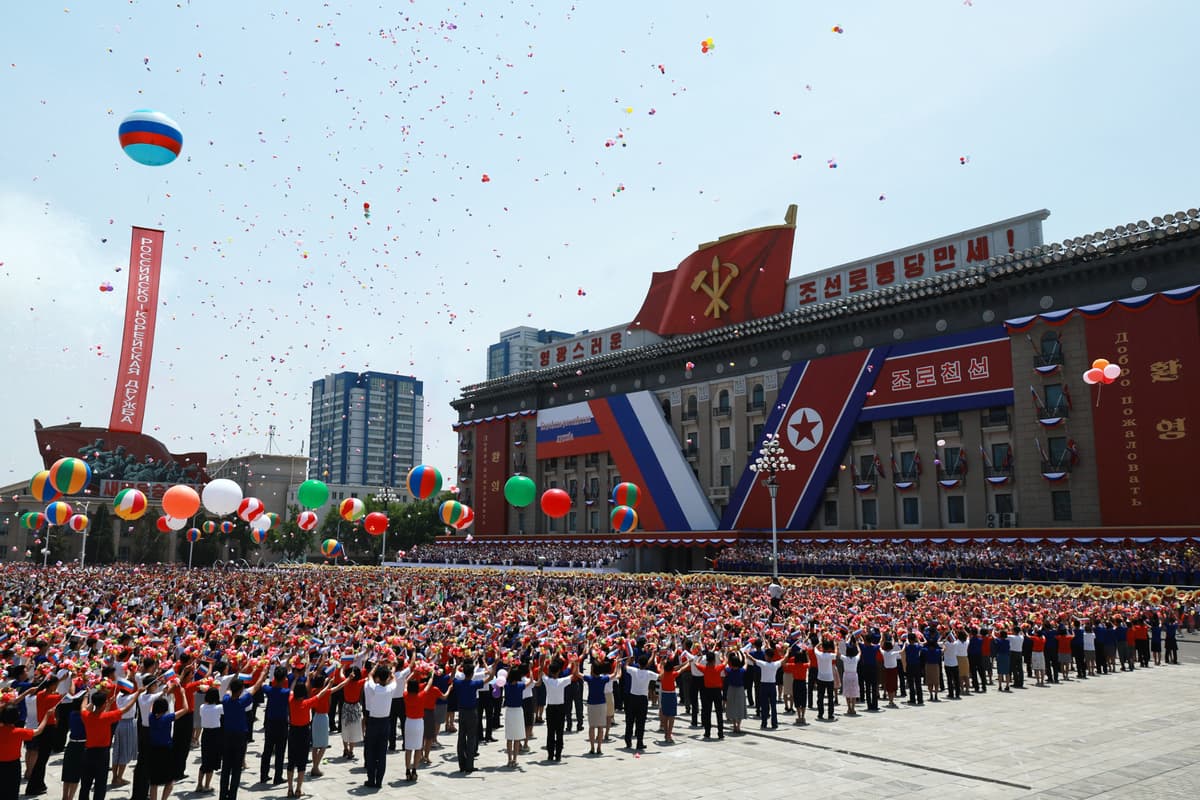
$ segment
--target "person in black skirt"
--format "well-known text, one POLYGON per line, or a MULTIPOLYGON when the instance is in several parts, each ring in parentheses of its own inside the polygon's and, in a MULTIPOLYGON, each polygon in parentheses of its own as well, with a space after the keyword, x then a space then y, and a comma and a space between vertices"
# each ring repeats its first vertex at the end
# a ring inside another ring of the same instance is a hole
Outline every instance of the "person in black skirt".
POLYGON ((86 691, 86 685, 76 694, 67 696, 57 708, 61 713, 60 718, 68 730, 62 764, 61 779, 63 790, 62 800, 74 800, 82 774, 82 770, 86 745, 86 733, 80 712, 86 691))
POLYGON ((214 774, 221 769, 223 746, 223 731, 221 720, 223 708, 219 688, 212 686, 205 691, 202 705, 199 710, 201 729, 200 747, 201 751, 201 761, 195 793, 213 793, 211 782, 214 774))
POLYGON ((153 703, 148 724, 149 732, 150 755, 149 770, 150 800, 167 800, 173 787, 177 768, 173 754, 173 727, 178 714, 190 714, 190 698, 178 682, 173 682, 176 712, 171 712, 169 703, 165 697, 159 697, 153 703))

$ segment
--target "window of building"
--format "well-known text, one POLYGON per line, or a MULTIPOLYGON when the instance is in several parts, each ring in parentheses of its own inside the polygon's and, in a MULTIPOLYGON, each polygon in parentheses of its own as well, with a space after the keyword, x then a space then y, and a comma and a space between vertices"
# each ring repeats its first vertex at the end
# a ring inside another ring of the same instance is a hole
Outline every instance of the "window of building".
POLYGON ((718 408, 723 411, 728 411, 730 408, 730 394, 728 390, 721 390, 718 396, 718 408))
POLYGON ((999 514, 1010 514, 1014 513, 1015 509, 1012 493, 1002 493, 994 495, 995 512, 999 514))
POLYGON ((878 522, 877 511, 877 501, 874 499, 864 499, 860 501, 862 521, 864 526, 877 526, 878 522))
POLYGON ((568 515, 568 526, 566 530, 569 532, 577 532, 577 512, 571 511, 568 515))
POLYGON ((942 461, 944 472, 951 475, 959 473, 962 465, 961 463, 962 449, 958 446, 953 446, 944 448, 942 461))
POLYGON ((764 424, 758 423, 752 426, 752 443, 756 446, 763 441, 764 424))
POLYGON ((1050 358, 1057 356, 1061 351, 1061 343, 1059 331, 1051 330, 1044 333, 1041 338, 1041 354, 1043 357, 1050 358))
POLYGON ((946 497, 947 503, 947 520, 948 524, 965 524, 966 520, 965 515, 965 497, 960 495, 950 495, 946 497))
POLYGON ((598 497, 599 491, 599 481, 597 476, 592 476, 589 480, 589 494, 594 498, 598 497))
POLYGON ((762 409, 765 405, 765 391, 763 385, 757 382, 752 388, 751 397, 751 409, 762 409))
POLYGON ((518 532, 524 535, 525 517, 525 511, 518 511, 517 516, 517 522, 518 532))
POLYGON ((835 500, 825 500, 823 504, 823 523, 825 527, 838 527, 838 502, 835 500))
POLYGON ((589 532, 599 532, 599 514, 595 511, 591 511, 589 514, 589 532))
POLYGON ((688 397, 687 402, 685 418, 695 419, 698 415, 698 400, 697 396, 693 394, 688 397))
POLYGON ((1008 462, 1009 443, 1004 443, 993 443, 991 446, 991 460, 993 469, 1004 470, 1012 467, 1008 462))
POLYGON ((1049 460, 1052 466, 1061 466, 1067 464, 1069 460, 1067 456, 1067 437, 1051 437, 1047 439, 1049 460))
POLYGON ((669 398, 662 398, 661 405, 664 416, 669 423, 671 419, 671 409, 670 402, 669 398))
POLYGON ((1071 496, 1069 491, 1053 491, 1051 494, 1052 508, 1052 517, 1054 521, 1071 521, 1072 517, 1071 496))
POLYGON ((916 476, 916 460, 915 462, 916 451, 901 451, 899 465, 903 476, 910 479, 916 476))
POLYGON ((720 449, 726 450, 731 448, 731 427, 721 427, 719 430, 719 445, 720 449))
POLYGON ((859 466, 858 475, 859 479, 868 480, 876 475, 876 469, 873 455, 859 455, 859 466))
POLYGON ((1008 411, 1006 406, 988 408, 984 413, 984 425, 1006 425, 1008 422, 1008 411))
POLYGON ((731 486, 731 465, 721 465, 719 470, 720 480, 720 486, 727 487, 731 486))
POLYGON ((1062 384, 1047 384, 1044 388, 1044 392, 1045 412, 1052 416, 1061 416, 1066 414, 1067 408, 1067 404, 1064 396, 1062 384))
POLYGON ((915 435, 915 420, 911 417, 903 417, 896 419, 893 423, 893 435, 915 435))
POLYGON ((557 518, 552 517, 548 517, 548 532, 552 533, 556 532, 557 528, 557 518))
POLYGON ((873 439, 874 433, 874 427, 872 422, 857 422, 855 426, 852 438, 856 440, 866 440, 873 439))
POLYGON ((918 498, 912 497, 904 497, 902 500, 902 519, 904 525, 920 525, 920 503, 918 498))

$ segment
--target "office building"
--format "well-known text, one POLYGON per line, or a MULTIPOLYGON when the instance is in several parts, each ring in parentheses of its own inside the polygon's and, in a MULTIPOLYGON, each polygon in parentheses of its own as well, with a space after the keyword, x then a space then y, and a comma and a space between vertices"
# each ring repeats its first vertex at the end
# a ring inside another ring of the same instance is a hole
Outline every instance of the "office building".
POLYGON ((487 375, 489 380, 536 368, 535 356, 538 350, 551 343, 573 337, 570 333, 521 326, 501 332, 499 341, 488 347, 487 375))
POLYGON ((314 381, 312 390, 311 423, 308 477, 334 484, 395 487, 403 485, 408 471, 421 460, 423 435, 423 383, 413 377, 374 372, 342 372, 314 381))

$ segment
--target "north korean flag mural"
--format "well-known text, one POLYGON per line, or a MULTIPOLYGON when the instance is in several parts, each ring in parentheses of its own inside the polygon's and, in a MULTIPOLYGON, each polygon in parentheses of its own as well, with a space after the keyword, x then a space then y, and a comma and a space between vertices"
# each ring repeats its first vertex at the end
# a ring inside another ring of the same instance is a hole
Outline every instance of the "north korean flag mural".
MULTIPOLYGON (((887 355, 887 348, 876 348, 799 363, 792 366, 781 388, 778 401, 768 418, 764 432, 778 434, 786 454, 797 469, 780 475, 777 503, 781 529, 805 529, 832 473, 837 468, 865 400, 887 355)), ((757 474, 751 471, 748 464, 721 522, 722 529, 764 529, 770 527, 770 504, 768 491, 757 474)), ((757 446, 750 463, 759 455, 757 446)))

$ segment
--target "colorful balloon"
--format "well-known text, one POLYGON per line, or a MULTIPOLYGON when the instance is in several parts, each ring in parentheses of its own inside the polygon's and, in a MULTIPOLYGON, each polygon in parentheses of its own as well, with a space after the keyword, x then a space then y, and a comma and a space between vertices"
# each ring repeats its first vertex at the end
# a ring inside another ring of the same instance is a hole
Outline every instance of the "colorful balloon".
POLYGON ((193 527, 187 530, 184 536, 187 542, 193 543, 201 539, 201 530, 197 528, 193 527))
POLYGON ((468 506, 465 506, 465 511, 461 518, 454 524, 455 530, 463 530, 473 524, 474 518, 474 513, 472 508, 468 506))
POLYGON ((329 557, 334 557, 342 553, 343 549, 341 543, 335 539, 325 539, 321 545, 321 551, 324 556, 329 557))
POLYGON ((516 507, 526 507, 534 501, 536 494, 536 485, 531 478, 521 475, 514 475, 507 480, 504 487, 504 496, 509 503, 516 507))
POLYGON ((387 529, 389 520, 386 514, 378 511, 366 515, 364 522, 364 527, 369 534, 373 536, 382 535, 387 529))
POLYGON ((114 513, 122 520, 131 521, 141 518, 147 511, 149 507, 148 501, 144 493, 137 489, 131 488, 125 488, 118 492, 113 501, 114 513))
POLYGON ((365 513, 365 505, 361 499, 351 497, 343 500, 339 505, 339 514, 343 520, 353 522, 363 517, 365 513))
POLYGON ((200 528, 204 535, 212 535, 217 531, 218 527, 216 523, 212 521, 205 521, 200 528))
POLYGON ((612 512, 610 516, 610 522, 614 531, 621 532, 627 532, 635 528, 638 523, 638 517, 636 512, 633 508, 626 506, 617 506, 612 512))
POLYGON ((72 531, 81 533, 87 530, 89 523, 89 518, 83 514, 73 514, 68 520, 67 525, 72 531))
POLYGON ((615 486, 612 493, 612 500, 615 506, 628 506, 632 508, 636 508, 639 498, 639 491, 637 485, 630 482, 622 482, 615 486))
POLYGON ((29 491, 35 500, 42 503, 49 503, 61 497, 61 493, 58 491, 50 480, 50 470, 41 470, 35 474, 31 480, 29 491))
POLYGON ((327 485, 321 481, 310 479, 300 484, 297 491, 297 499, 300 505, 308 509, 315 509, 325 504, 329 498, 329 491, 327 485))
POLYGON ((169 526, 169 518, 165 516, 161 516, 156 519, 155 524, 157 530, 161 533, 170 533, 171 529, 169 526))
POLYGON ((57 501, 47 505, 44 511, 47 522, 51 525, 65 525, 74 512, 72 508, 68 503, 61 501, 57 501))
POLYGON ((183 141, 182 133, 177 123, 163 113, 147 109, 140 109, 134 111, 123 120, 118 129, 119 141, 126 155, 139 164, 150 166, 163 166, 175 160, 181 150, 183 141))
POLYGON ((64 495, 78 494, 86 489, 90 482, 92 472, 90 466, 84 461, 78 458, 68 457, 57 460, 49 469, 49 481, 53 486, 55 490, 64 495))
POLYGON ((569 513, 571 505, 571 496, 565 491, 558 488, 551 488, 543 493, 540 502, 541 509, 548 516, 552 518, 560 518, 569 513))
POLYGON ((410 493, 419 499, 427 499, 437 494, 442 486, 442 475, 437 469, 431 466, 422 464, 415 467, 407 474, 407 486, 410 493))
POLYGON ((46 516, 40 512, 28 512, 22 516, 22 526, 28 529, 35 531, 40 530, 46 524, 47 520, 46 516))
POLYGON ((1094 360, 1092 364, 1092 368, 1102 370, 1109 365, 1110 362, 1106 359, 1102 358, 1099 358, 1094 360))
POLYGON ((220 525, 220 529, 221 533, 227 535, 233 532, 234 528, 234 524, 230 521, 223 521, 220 525))
POLYGON ((245 521, 252 522, 265 512, 265 504, 257 498, 253 497, 245 497, 239 504, 237 510, 237 515, 245 521))
POLYGON ((221 516, 235 512, 243 498, 242 488, 235 482, 229 479, 221 478, 209 482, 204 488, 202 493, 203 505, 212 514, 221 516))
POLYGON ((310 510, 307 510, 300 513, 297 517, 296 521, 301 530, 306 531, 311 531, 317 526, 319 519, 316 513, 310 510))
POLYGON ((269 529, 274 529, 278 527, 281 521, 279 514, 272 512, 268 512, 264 515, 270 520, 270 524, 269 529))
POLYGON ((454 526, 465 515, 467 508, 464 504, 454 500, 446 500, 439 507, 438 513, 441 521, 447 525, 454 526))
POLYGON ((260 514, 248 523, 252 532, 264 532, 269 531, 271 524, 271 519, 265 514, 260 514))
POLYGON ((202 501, 196 490, 189 486, 183 485, 176 485, 167 489, 164 493, 161 502, 162 508, 167 515, 176 519, 185 520, 199 510, 202 501))
POLYGON ((264 529, 252 529, 250 533, 252 540, 258 544, 262 544, 267 540, 268 531, 264 529))

